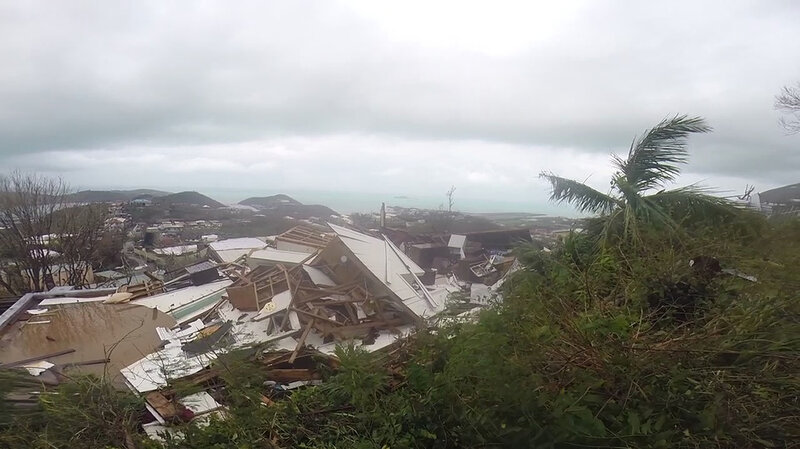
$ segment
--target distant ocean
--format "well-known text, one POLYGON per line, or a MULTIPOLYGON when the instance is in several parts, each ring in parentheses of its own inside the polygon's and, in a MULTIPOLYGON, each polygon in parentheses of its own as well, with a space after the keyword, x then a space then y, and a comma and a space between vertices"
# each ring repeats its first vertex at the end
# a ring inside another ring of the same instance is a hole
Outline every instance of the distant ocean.
MULTIPOLYGON (((282 193, 286 194, 305 204, 320 204, 330 207, 338 212, 347 214, 356 212, 367 213, 379 211, 382 202, 389 206, 412 207, 430 209, 436 209, 441 206, 446 207, 444 195, 438 197, 430 196, 378 193, 366 192, 341 192, 302 190, 268 191, 229 189, 200 189, 198 191, 226 204, 234 204, 246 198, 256 196, 266 196, 282 193)), ((502 200, 459 197, 456 192, 454 209, 461 212, 476 213, 521 212, 546 214, 551 215, 573 215, 574 211, 548 203, 544 204, 528 201, 522 198, 518 200, 502 200)))

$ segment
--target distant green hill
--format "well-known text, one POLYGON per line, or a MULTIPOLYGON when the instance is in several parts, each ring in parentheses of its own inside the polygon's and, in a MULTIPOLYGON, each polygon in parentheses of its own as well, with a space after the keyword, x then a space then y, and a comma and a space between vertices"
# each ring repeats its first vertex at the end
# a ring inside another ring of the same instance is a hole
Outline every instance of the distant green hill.
POLYGON ((276 208, 282 206, 286 206, 290 205, 297 206, 303 205, 300 202, 285 194, 279 194, 275 195, 262 197, 251 197, 239 202, 239 204, 260 208, 276 208))
POLYGON ((276 195, 261 197, 253 197, 243 200, 238 204, 254 207, 258 209, 265 214, 279 216, 290 216, 294 218, 303 219, 313 217, 318 217, 320 218, 339 215, 337 212, 324 205, 306 205, 285 194, 276 194, 276 195))
POLYGON ((225 206, 225 205, 207 196, 195 191, 185 191, 155 198, 154 202, 158 204, 167 205, 190 205, 207 206, 216 208, 225 206))
POLYGON ((138 197, 144 196, 155 197, 160 197, 170 195, 170 192, 151 189, 135 189, 133 190, 86 190, 77 192, 73 194, 69 195, 69 201, 79 203, 91 203, 114 202, 126 202, 138 197))

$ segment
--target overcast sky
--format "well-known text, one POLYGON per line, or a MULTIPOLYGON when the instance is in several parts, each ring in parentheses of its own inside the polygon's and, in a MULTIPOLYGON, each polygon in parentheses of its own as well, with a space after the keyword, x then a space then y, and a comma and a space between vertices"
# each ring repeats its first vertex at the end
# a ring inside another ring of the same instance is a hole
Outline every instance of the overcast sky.
POLYGON ((457 199, 502 198, 507 202, 546 207, 547 187, 536 175, 543 169, 580 179, 606 191, 611 170, 608 154, 625 152, 636 134, 675 113, 704 116, 715 132, 690 139, 691 159, 679 184, 701 181, 731 194, 753 183, 760 190, 800 181, 800 135, 786 136, 773 105, 780 88, 800 81, 800 3, 793 1, 546 2, 464 1, 190 1, 11 1, 0 2, 0 166, 60 175, 78 188, 141 187, 227 192, 229 202, 240 192, 327 191, 441 197, 451 184, 457 186, 457 199))

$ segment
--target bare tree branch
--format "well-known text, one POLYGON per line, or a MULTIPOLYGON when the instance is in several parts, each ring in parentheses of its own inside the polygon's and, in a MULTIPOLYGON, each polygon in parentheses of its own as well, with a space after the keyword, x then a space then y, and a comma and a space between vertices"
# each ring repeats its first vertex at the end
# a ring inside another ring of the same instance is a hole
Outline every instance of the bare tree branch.
POLYGON ((49 289, 55 286, 56 277, 63 278, 70 285, 82 286, 86 279, 86 273, 93 262, 96 244, 101 234, 107 211, 104 206, 81 206, 68 203, 70 190, 67 184, 60 179, 15 171, 7 175, 0 176, 0 256, 3 272, 1 285, 12 294, 49 289))
POLYGON ((788 86, 784 87, 780 94, 776 96, 775 108, 784 112, 786 116, 780 118, 780 122, 789 133, 800 133, 800 82, 796 86, 790 87, 788 86))

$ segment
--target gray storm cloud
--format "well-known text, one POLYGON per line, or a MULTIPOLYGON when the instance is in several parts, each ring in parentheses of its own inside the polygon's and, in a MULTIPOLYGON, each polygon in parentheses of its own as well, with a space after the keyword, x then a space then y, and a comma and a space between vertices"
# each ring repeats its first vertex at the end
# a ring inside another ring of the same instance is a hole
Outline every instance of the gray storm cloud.
POLYGON ((253 174, 254 187, 278 188, 277 182, 325 189, 333 180, 358 190, 379 173, 388 189, 438 189, 452 182, 513 196, 541 185, 531 180, 540 169, 558 169, 579 177, 587 167, 602 181, 608 152, 624 152, 634 135, 668 115, 682 113, 704 115, 716 132, 693 140, 688 179, 701 179, 732 190, 745 181, 767 186, 798 181, 800 138, 787 136, 778 125, 772 99, 782 86, 800 79, 800 6, 793 2, 671 2, 662 6, 646 2, 576 3, 560 9, 545 5, 455 2, 429 8, 423 3, 313 2, 6 2, 0 6, 0 59, 0 160, 5 165, 65 174, 90 185, 136 184, 165 185, 164 177, 178 174, 187 187, 213 174, 241 170, 253 174), (407 158, 432 166, 443 178, 435 181, 407 158), (303 159, 312 172, 290 176, 296 159, 303 159), (149 167, 146 175, 133 170, 140 165, 149 167))

